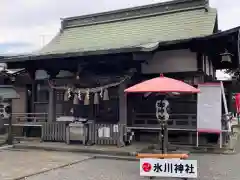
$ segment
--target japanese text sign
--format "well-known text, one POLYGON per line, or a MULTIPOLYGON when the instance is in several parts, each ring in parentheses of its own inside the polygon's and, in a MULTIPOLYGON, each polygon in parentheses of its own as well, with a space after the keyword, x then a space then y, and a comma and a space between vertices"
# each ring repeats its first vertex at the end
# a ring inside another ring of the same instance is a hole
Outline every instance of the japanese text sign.
POLYGON ((165 159, 147 158, 143 158, 141 159, 140 160, 140 176, 164 177, 189 178, 197 178, 197 160, 190 160, 170 159, 165 159))

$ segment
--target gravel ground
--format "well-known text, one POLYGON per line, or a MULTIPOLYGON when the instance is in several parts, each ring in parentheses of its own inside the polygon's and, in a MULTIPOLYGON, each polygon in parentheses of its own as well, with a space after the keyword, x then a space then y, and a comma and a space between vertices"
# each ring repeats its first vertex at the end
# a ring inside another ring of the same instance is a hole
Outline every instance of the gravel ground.
MULTIPOLYGON (((96 159, 92 159, 70 166, 49 172, 28 178, 28 180, 43 180, 47 179, 56 180, 96 180, 136 180, 147 179, 139 176, 139 166, 138 162, 124 161, 118 160, 96 159)), ((218 155, 200 154, 198 155, 192 155, 190 159, 197 159, 199 166, 199 180, 240 180, 239 166, 240 154, 236 155, 218 155)), ((165 178, 158 178, 161 179, 167 179, 165 178)))

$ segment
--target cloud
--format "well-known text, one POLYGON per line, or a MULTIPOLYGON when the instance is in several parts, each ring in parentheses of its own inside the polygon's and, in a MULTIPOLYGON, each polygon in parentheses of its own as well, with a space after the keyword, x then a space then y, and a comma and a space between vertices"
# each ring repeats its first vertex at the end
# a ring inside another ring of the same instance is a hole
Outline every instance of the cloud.
POLYGON ((18 53, 22 53, 26 51, 30 51, 28 50, 32 48, 32 44, 25 43, 19 42, 14 42, 12 43, 0 43, 0 54, 10 54, 18 52, 18 53))
POLYGON ((60 18, 83 15, 83 14, 87 14, 118 9, 130 7, 152 3, 156 3, 162 1, 156 0, 137 0, 125 1, 97 0, 90 0, 86 1, 80 0, 70 0, 72 1, 63 0, 59 1, 59 0, 16 0, 1 0, 0 13, 0 20, 1 24, 0 33, 0 43, 9 43, 20 42, 24 43, 31 44, 31 47, 19 49, 14 48, 10 51, 16 50, 21 52, 25 49, 25 52, 36 50, 40 48, 44 44, 48 43, 57 33, 60 27, 60 18))
POLYGON ((40 48, 43 43, 43 36, 45 39, 45 43, 46 43, 51 39, 54 37, 60 26, 57 22, 56 24, 52 24, 40 25, 29 28, 26 27, 28 26, 22 27, 18 27, 12 28, 6 27, 0 28, 0 43, 12 43, 19 42, 29 44, 33 44, 31 45, 37 48, 40 48))
MULTIPOLYGON (((8 48, 7 51, 15 52, 28 52, 36 50, 51 40, 57 33, 60 27, 60 18, 75 16, 118 9, 166 1, 168 0, 123 0, 121 1, 105 0, 55 0, 1 0, 0 13, 0 20, 1 24, 0 33, 0 43, 17 43, 29 44, 29 46, 13 46, 8 48)), ((240 25, 240 19, 235 17, 240 17, 240 12, 237 7, 240 7, 240 1, 238 0, 228 0, 210 0, 210 5, 217 8, 219 13, 219 27, 224 30, 240 25)), ((0 52, 4 51, 4 47, 0 52)))
POLYGON ((216 8, 217 8, 218 12, 218 17, 219 25, 220 29, 224 30, 232 28, 238 26, 240 26, 240 19, 238 18, 236 18, 240 16, 239 6, 240 8, 240 1, 238 0, 210 0, 210 5, 216 8))

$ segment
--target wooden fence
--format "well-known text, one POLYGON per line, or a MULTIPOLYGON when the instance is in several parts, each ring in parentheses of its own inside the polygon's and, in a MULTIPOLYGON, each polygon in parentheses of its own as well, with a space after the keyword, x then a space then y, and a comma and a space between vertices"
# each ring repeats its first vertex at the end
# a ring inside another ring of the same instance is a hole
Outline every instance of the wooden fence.
POLYGON ((62 142, 66 142, 66 123, 64 122, 55 122, 49 123, 50 122, 46 123, 43 123, 42 130, 42 140, 45 141, 53 141, 62 142))
POLYGON ((124 146, 124 136, 126 132, 126 125, 120 124, 99 124, 91 123, 93 124, 89 124, 89 141, 93 143, 93 144, 104 145, 111 145, 124 146))
MULTIPOLYGON (((89 145, 93 144, 102 145, 116 145, 120 147, 125 145, 124 140, 126 133, 126 125, 120 124, 101 124, 89 123, 88 126, 88 130, 83 132, 88 134, 84 135, 86 136, 87 144, 89 145)), ((68 130, 66 123, 62 122, 53 122, 51 123, 44 123, 42 127, 42 140, 45 141, 50 141, 67 142, 67 134, 68 130)))

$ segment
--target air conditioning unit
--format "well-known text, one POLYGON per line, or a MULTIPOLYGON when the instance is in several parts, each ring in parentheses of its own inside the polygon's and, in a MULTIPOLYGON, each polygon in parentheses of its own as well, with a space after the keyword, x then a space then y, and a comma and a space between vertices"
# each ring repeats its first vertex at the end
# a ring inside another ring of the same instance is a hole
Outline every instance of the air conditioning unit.
POLYGON ((8 107, 12 106, 8 103, 0 103, 0 117, 3 119, 8 119, 10 116, 10 114, 9 114, 5 111, 7 107, 8 107))

